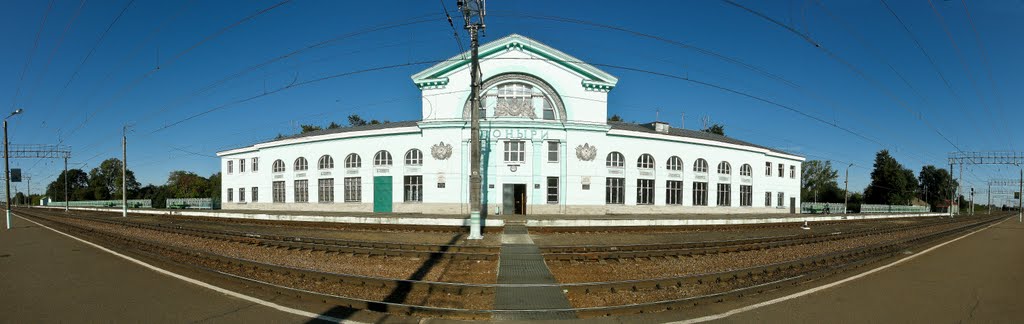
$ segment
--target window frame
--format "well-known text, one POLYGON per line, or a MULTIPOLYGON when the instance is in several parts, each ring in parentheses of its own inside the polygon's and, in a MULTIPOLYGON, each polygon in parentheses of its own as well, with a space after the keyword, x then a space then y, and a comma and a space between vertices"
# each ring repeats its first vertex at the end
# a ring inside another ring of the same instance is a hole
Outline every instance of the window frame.
POLYGON ((233 160, 227 160, 227 174, 233 174, 233 160))
POLYGON ((309 190, 308 179, 297 179, 293 181, 293 198, 295 203, 309 203, 309 190))
POLYGON ((381 150, 376 152, 374 156, 373 161, 374 167, 389 167, 393 165, 393 160, 392 156, 389 151, 385 150, 381 150))
POLYGON ((708 173, 708 163, 705 159, 701 158, 699 158, 694 162, 693 167, 693 171, 696 173, 708 173))
POLYGON ((772 162, 766 162, 766 169, 765 176, 769 177, 772 176, 772 172, 773 168, 772 162))
POLYGON ((693 181, 692 184, 692 197, 691 206, 708 206, 708 182, 693 181))
POLYGON ((617 151, 611 151, 606 156, 606 167, 619 168, 624 168, 625 158, 623 154, 617 151))
POLYGON ((722 161, 718 164, 717 169, 717 174, 722 175, 731 175, 731 164, 726 161, 722 161))
POLYGON ((508 164, 525 164, 525 141, 521 140, 505 140, 503 143, 503 152, 504 162, 508 164))
POLYGON ((777 197, 777 207, 785 207, 785 196, 784 192, 778 192, 777 197))
POLYGON ((790 177, 791 179, 795 179, 796 170, 796 166, 794 165, 790 165, 790 177))
POLYGON ((772 207, 772 192, 768 191, 766 191, 765 194, 765 207, 772 207))
POLYGON ((409 203, 423 203, 423 175, 405 175, 403 178, 403 201, 409 203))
POLYGON ((637 168, 644 169, 655 169, 655 160, 653 155, 646 153, 639 155, 637 162, 637 168))
POLYGON ((329 170, 334 168, 334 161, 332 156, 327 154, 321 156, 318 160, 318 170, 329 170))
POLYGON ((255 157, 251 158, 251 172, 257 172, 258 170, 258 163, 259 159, 258 157, 255 157))
POLYGON ((362 188, 361 177, 344 177, 344 203, 362 203, 362 188))
POLYGON ((244 187, 240 187, 239 189, 238 187, 238 201, 239 203, 243 203, 246 202, 245 197, 245 189, 244 187))
POLYGON ((727 183, 718 183, 716 187, 717 187, 716 196, 717 200, 716 202, 716 206, 721 207, 731 207, 731 184, 727 183))
POLYGON ((286 166, 282 159, 277 159, 272 165, 272 172, 275 173, 281 173, 286 171, 286 166))
POLYGON ((317 183, 318 185, 318 203, 334 203, 334 178, 320 178, 317 183))
POLYGON ((742 164, 740 170, 740 176, 745 177, 751 177, 752 175, 752 166, 749 164, 742 164))
POLYGON ((606 177, 606 205, 623 205, 625 202, 624 196, 625 192, 625 178, 619 177, 606 177))
POLYGON ((242 158, 238 160, 239 162, 239 173, 244 173, 245 171, 245 158, 242 158))
POLYGON ((677 156, 672 156, 667 160, 666 165, 666 169, 670 171, 683 171, 683 162, 681 158, 677 156))
POLYGON ((272 181, 272 203, 286 203, 286 188, 285 181, 272 181))
POLYGON ((405 165, 410 166, 423 166, 423 154, 421 150, 414 148, 409 150, 405 154, 404 159, 405 165))
POLYGON ((744 185, 740 184, 740 207, 752 207, 752 195, 753 189, 752 185, 744 185))
POLYGON ((559 204, 560 200, 559 189, 559 177, 547 177, 546 180, 547 187, 546 190, 546 204, 559 204))
POLYGON ((255 203, 259 202, 258 197, 259 197, 258 192, 258 187, 255 186, 250 188, 252 189, 250 193, 251 195, 251 202, 255 203))
POLYGON ((559 155, 560 157, 560 142, 556 141, 547 141, 547 158, 549 163, 558 163, 560 160, 559 155))
POLYGON ((637 196, 636 205, 654 205, 656 200, 655 193, 655 179, 637 179, 637 184, 636 188, 637 192, 637 196))
POLYGON ((233 203, 233 188, 227 188, 226 192, 227 202, 231 203, 232 201, 233 203))
POLYGON ((680 180, 666 180, 666 205, 683 205, 683 197, 684 192, 683 188, 684 182, 680 180))
POLYGON ((307 171, 308 169, 308 160, 303 157, 297 157, 293 164, 293 168, 295 172, 302 171, 307 171))
POLYGON ((345 161, 345 168, 348 169, 357 168, 361 168, 361 158, 359 154, 355 153, 351 153, 346 156, 345 161))

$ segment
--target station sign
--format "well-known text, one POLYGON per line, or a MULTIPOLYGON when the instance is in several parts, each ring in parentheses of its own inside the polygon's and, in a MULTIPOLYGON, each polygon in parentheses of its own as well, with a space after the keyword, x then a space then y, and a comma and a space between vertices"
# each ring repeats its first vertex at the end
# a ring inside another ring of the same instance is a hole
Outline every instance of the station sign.
POLYGON ((22 176, 21 169, 19 168, 13 168, 15 169, 10 169, 10 182, 21 182, 22 180, 22 176))

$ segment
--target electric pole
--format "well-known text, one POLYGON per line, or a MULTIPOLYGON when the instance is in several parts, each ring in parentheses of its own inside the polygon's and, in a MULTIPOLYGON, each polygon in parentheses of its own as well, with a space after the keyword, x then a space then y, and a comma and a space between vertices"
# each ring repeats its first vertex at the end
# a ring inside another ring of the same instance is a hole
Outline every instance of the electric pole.
POLYGON ((849 198, 848 192, 848 188, 849 168, 851 167, 855 164, 851 163, 846 169, 845 173, 844 188, 844 214, 846 214, 848 210, 848 196, 849 198))
POLYGON ((68 162, 68 158, 65 154, 64 161, 64 196, 65 208, 65 212, 69 212, 69 200, 68 179, 68 168, 67 170, 68 162))
POLYGON ((122 170, 122 216, 127 218, 127 205, 126 170, 127 161, 126 158, 126 135, 128 127, 127 125, 123 126, 122 147, 123 151, 122 170))
POLYGON ((484 0, 459 0, 458 6, 463 15, 465 23, 464 27, 469 33, 471 40, 471 91, 470 95, 471 111, 470 115, 471 119, 470 182, 469 194, 470 212, 470 234, 468 239, 482 239, 481 230, 481 213, 482 207, 481 192, 482 188, 481 153, 479 114, 480 107, 479 96, 481 77, 478 52, 479 40, 479 31, 485 28, 484 20, 485 12, 485 5, 484 0))

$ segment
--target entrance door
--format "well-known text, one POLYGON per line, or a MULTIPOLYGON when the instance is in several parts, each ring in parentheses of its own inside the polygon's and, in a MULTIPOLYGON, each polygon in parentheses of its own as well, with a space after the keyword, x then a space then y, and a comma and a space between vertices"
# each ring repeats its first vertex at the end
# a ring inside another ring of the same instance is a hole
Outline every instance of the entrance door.
POLYGON ((796 214, 796 202, 795 197, 790 197, 790 213, 792 214, 796 214))
POLYGON ((508 214, 514 214, 523 215, 526 211, 526 184, 503 184, 503 205, 503 213, 508 214))
POLYGON ((374 176, 374 185, 373 189, 374 195, 374 200, 373 211, 380 213, 388 213, 392 212, 392 176, 374 176))

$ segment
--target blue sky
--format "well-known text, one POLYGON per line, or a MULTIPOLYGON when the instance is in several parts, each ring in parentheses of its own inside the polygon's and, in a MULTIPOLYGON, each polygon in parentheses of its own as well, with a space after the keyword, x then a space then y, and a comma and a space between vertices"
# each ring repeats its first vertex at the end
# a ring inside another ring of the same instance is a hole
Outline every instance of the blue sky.
MULTIPOLYGON (((923 164, 944 165, 951 151, 1023 150, 1024 136, 1010 126, 1024 117, 1020 108, 1024 50, 1024 4, 1019 1, 968 1, 969 17, 962 1, 886 1, 909 32, 880 1, 737 1, 742 5, 793 29, 788 29, 723 1, 610 2, 491 1, 484 42, 512 33, 528 36, 589 62, 650 71, 708 82, 774 102, 802 113, 718 89, 655 74, 601 66, 621 80, 609 97, 609 112, 637 122, 653 121, 656 114, 677 126, 685 112, 687 128, 697 128, 702 115, 724 125, 729 136, 805 155, 810 159, 833 160, 840 170, 850 162, 850 190, 861 191, 868 183, 874 154, 883 147, 916 173, 923 164)), ((445 59, 459 51, 438 1, 356 2, 310 0, 274 1, 87 1, 37 1, 7 1, 1 13, 0 101, 8 110, 23 106, 25 113, 11 119, 10 138, 13 144, 67 144, 73 148, 72 168, 91 169, 104 159, 119 156, 121 127, 129 123, 129 165, 143 184, 165 182, 168 172, 181 169, 208 175, 217 171, 216 151, 247 145, 278 135, 297 132, 299 124, 341 122, 352 112, 369 119, 408 120, 419 119, 419 93, 408 77, 430 65, 415 64, 350 75, 292 88, 237 104, 227 104, 310 79, 378 67, 445 59), (258 64, 345 34, 352 35, 254 69, 258 64), (219 109, 191 119, 186 118, 214 108, 219 109)), ((62 168, 60 161, 11 160, 33 178, 35 192, 54 179, 62 168)), ((1016 167, 977 167, 964 170, 964 179, 980 189, 988 178, 1017 176, 1016 167)), ((457 29, 465 47, 469 43, 464 31, 457 29)), ((455 1, 443 2, 455 14, 455 1)))

